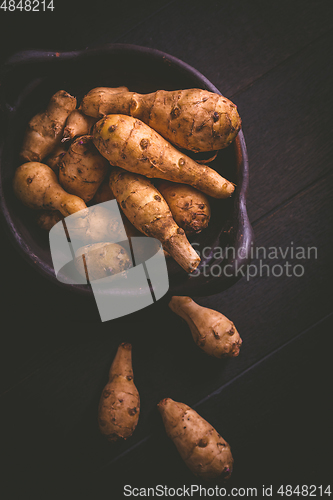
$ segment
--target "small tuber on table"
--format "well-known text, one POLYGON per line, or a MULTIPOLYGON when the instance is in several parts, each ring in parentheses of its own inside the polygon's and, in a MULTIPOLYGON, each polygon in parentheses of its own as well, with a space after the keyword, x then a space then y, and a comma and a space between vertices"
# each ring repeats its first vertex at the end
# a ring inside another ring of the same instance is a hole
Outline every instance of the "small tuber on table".
POLYGON ((138 391, 133 380, 132 357, 132 346, 128 343, 122 343, 119 346, 109 372, 109 380, 104 388, 100 399, 98 411, 98 423, 101 433, 106 437, 108 441, 113 442, 123 439, 125 440, 133 434, 138 422, 140 410, 140 400, 138 391))
POLYGON ((201 306, 194 302, 190 297, 184 296, 173 296, 169 304, 170 309, 186 321, 191 330, 192 336, 196 344, 205 352, 210 355, 218 358, 227 357, 234 357, 238 356, 242 342, 238 332, 233 323, 220 312, 201 306))
POLYGON ((170 398, 165 398, 158 403, 158 409, 161 415, 168 437, 172 439, 180 455, 193 474, 205 480, 227 480, 231 475, 233 467, 233 459, 229 445, 215 429, 215 428, 190 407, 183 403, 174 401, 170 398))

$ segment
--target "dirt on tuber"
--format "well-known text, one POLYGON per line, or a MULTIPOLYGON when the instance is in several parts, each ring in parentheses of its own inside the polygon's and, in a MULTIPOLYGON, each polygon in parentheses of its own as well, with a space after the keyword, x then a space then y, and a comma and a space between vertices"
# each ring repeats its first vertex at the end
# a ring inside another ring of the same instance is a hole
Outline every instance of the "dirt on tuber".
POLYGON ((214 480, 226 480, 230 478, 233 467, 233 459, 229 445, 215 429, 215 428, 190 407, 183 403, 174 401, 170 398, 166 398, 158 403, 158 409, 162 417, 167 435, 172 439, 181 457, 193 474, 207 481, 214 480))
POLYGON ((166 202, 160 193, 146 177, 115 168, 111 170, 110 179, 110 186, 121 208, 129 220, 136 228, 147 236, 153 237, 160 241, 163 247, 176 261, 186 272, 190 273, 199 265, 200 258, 187 239, 184 230, 177 225, 166 202))
POLYGON ((125 114, 140 119, 177 147, 182 148, 196 152, 213 151, 227 147, 236 137, 241 127, 241 120, 235 104, 225 97, 219 94, 197 88, 171 91, 159 90, 149 94, 139 94, 135 92, 128 92, 103 94, 103 101, 100 98, 96 88, 91 91, 82 99, 81 108, 85 114, 98 118, 111 114, 125 114))
POLYGON ((75 109, 77 103, 76 98, 72 96, 64 90, 60 90, 52 96, 46 110, 34 116, 30 121, 26 130, 20 155, 21 160, 25 162, 33 161, 40 162, 60 143, 67 118, 71 112, 75 109))
POLYGON ((115 442, 119 440, 125 440, 132 435, 138 423, 140 410, 140 399, 138 391, 133 380, 132 355, 132 346, 128 343, 122 343, 118 348, 117 352, 110 369, 109 374, 109 380, 104 388, 100 399, 98 411, 98 423, 101 433, 111 442, 115 442))
POLYGON ((140 120, 124 115, 108 115, 94 125, 93 136, 93 141, 96 147, 103 156, 108 159, 111 165, 120 167, 131 172, 138 173, 149 178, 157 178, 190 185, 195 188, 214 198, 229 198, 235 190, 234 184, 225 179, 212 168, 198 164, 189 157, 181 153, 154 130, 140 120))
POLYGON ((33 209, 59 210, 64 217, 87 208, 85 202, 77 196, 69 194, 60 186, 56 175, 50 167, 42 163, 36 162, 27 162, 16 169, 13 182, 14 193, 21 201, 26 206, 33 209))
POLYGON ((68 193, 76 195, 83 199, 87 203, 93 198, 97 190, 108 173, 109 165, 108 161, 103 157, 95 147, 89 135, 85 135, 74 140, 66 153, 62 158, 59 168, 59 182, 68 193))
POLYGON ((227 357, 235 357, 239 355, 241 345, 242 341, 233 323, 220 312, 201 306, 194 302, 190 297, 184 296, 173 296, 169 304, 170 309, 186 321, 191 330, 192 336, 196 344, 205 352, 210 355, 218 358, 227 357))
POLYGON ((186 235, 197 234, 206 228, 207 228, 210 220, 211 213, 209 201, 206 195, 191 186, 184 184, 175 183, 166 181, 163 181, 157 184, 157 188, 161 193, 168 204, 172 213, 174 219, 179 226, 184 229, 186 235))
POLYGON ((77 137, 85 135, 89 135, 91 131, 93 126, 97 121, 95 118, 87 116, 78 109, 74 109, 69 115, 66 122, 61 142, 64 142, 72 140, 77 137))

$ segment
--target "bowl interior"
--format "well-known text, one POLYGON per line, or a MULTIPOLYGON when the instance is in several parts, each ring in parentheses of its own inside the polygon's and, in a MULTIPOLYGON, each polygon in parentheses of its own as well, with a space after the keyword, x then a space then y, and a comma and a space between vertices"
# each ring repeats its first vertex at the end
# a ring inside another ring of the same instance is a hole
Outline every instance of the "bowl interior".
MULTIPOLYGON (((17 248, 26 259, 48 278, 63 286, 55 277, 49 246, 48 233, 39 229, 35 222, 36 213, 26 208, 13 196, 12 181, 15 169, 21 164, 18 156, 27 124, 31 117, 45 108, 50 98, 56 91, 63 89, 76 97, 79 104, 83 96, 92 88, 100 86, 114 87, 126 85, 132 92, 147 93, 160 89, 169 90, 183 89, 196 87, 216 91, 215 87, 199 72, 178 60, 155 50, 130 46, 115 45, 104 48, 72 53, 27 52, 18 56, 2 78, 1 101, 4 111, 0 125, 0 133, 3 140, 1 156, 1 199, 4 218, 10 234, 17 248)), ((239 217, 239 211, 235 205, 239 203, 239 197, 235 196, 227 200, 211 200, 212 217, 208 228, 190 239, 200 252, 205 247, 214 247, 222 236, 230 233, 230 227, 236 225, 235 217, 239 217)), ((240 188, 244 166, 245 143, 239 147, 239 137, 236 142, 218 153, 217 158, 209 165, 238 186, 236 190, 240 188), (237 146, 240 153, 237 158, 237 146)), ((181 286, 185 293, 188 286, 188 276, 171 258, 167 262, 169 275, 170 289, 181 286)), ((91 293, 90 287, 86 285, 70 285, 76 292, 91 293)))

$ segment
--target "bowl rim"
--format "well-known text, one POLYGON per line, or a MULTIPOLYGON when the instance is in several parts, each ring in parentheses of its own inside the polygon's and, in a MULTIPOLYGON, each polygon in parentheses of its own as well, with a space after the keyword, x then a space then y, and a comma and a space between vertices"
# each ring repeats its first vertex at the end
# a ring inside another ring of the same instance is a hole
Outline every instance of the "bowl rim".
MULTIPOLYGON (((75 58, 77 60, 87 58, 95 55, 107 55, 121 53, 140 53, 153 59, 162 60, 167 64, 173 66, 201 82, 200 87, 222 95, 218 88, 212 83, 199 71, 187 63, 171 55, 157 49, 132 44, 114 43, 109 43, 99 46, 72 51, 53 51, 41 49, 32 49, 20 51, 13 54, 4 62, 0 69, 0 81, 18 67, 35 63, 57 63, 75 58)), ((240 157, 241 164, 239 169, 240 177, 234 197, 234 206, 240 207, 235 229, 237 241, 246 249, 245 256, 238 257, 232 261, 233 268, 248 264, 250 259, 248 250, 254 239, 253 230, 249 221, 246 208, 246 196, 249 180, 249 168, 247 150, 242 128, 234 141, 234 146, 240 157)), ((92 288, 88 285, 65 284, 57 279, 53 269, 33 251, 31 247, 26 243, 17 229, 8 209, 3 192, 2 180, 0 175, 0 196, 1 218, 8 236, 23 258, 42 275, 58 285, 74 292, 78 292, 85 295, 92 294, 92 288)), ((191 291, 196 292, 200 295, 210 295, 229 287, 242 277, 233 275, 229 279, 225 279, 223 285, 221 279, 215 277, 204 283, 190 278, 191 291)), ((0 91, 0 107, 8 119, 16 107, 10 107, 4 102, 0 91)), ((180 284, 173 286, 173 294, 181 292, 185 284, 183 280, 180 284)), ((4 140, 0 144, 0 155, 2 156, 4 140)))

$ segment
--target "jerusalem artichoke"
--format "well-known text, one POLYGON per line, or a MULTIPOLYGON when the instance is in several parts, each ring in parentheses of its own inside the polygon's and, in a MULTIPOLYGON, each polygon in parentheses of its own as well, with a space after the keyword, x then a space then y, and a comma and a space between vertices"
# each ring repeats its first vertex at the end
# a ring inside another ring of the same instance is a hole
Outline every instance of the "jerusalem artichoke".
POLYGON ((236 105, 222 95, 201 89, 190 89, 170 91, 159 90, 149 94, 140 94, 133 92, 111 93, 103 95, 103 103, 98 97, 97 89, 93 89, 84 98, 81 104, 81 108, 85 114, 98 118, 111 114, 123 114, 130 115, 141 120, 155 130, 166 139, 178 147, 196 152, 211 151, 224 148, 232 142, 241 128, 241 120, 236 105))
POLYGON ((179 226, 184 229, 185 233, 188 235, 195 233, 199 233, 208 226, 211 214, 210 205, 207 196, 193 187, 184 184, 162 181, 156 186, 168 204, 172 213, 174 219, 179 226))
POLYGON ((188 241, 183 230, 176 223, 172 217, 171 211, 162 196, 149 180, 142 176, 138 175, 116 168, 111 170, 110 179, 110 183, 111 189, 125 214, 129 220, 135 227, 146 235, 153 237, 160 241, 162 245, 170 254, 187 272, 191 272, 198 266, 200 259, 198 255, 188 241))
POLYGON ((75 108, 77 103, 76 98, 64 91, 60 90, 52 96, 46 110, 34 116, 30 121, 24 137, 22 148, 20 155, 21 159, 26 162, 31 161, 41 162, 46 156, 52 152, 56 145, 60 143, 67 117, 75 108))
POLYGON ((98 422, 101 433, 111 442, 121 439, 127 439, 133 434, 138 422, 140 410, 140 400, 138 391, 133 381, 132 356, 132 345, 127 343, 122 343, 118 348, 117 352, 109 372, 109 380, 103 390, 100 400, 98 412, 98 422))
POLYGON ((44 164, 37 162, 29 162, 18 167, 14 175, 13 186, 15 194, 25 206, 34 209, 59 210, 64 217, 74 213, 87 208, 83 200, 76 196, 68 194, 59 184, 56 175, 51 168, 44 164))
POLYGON ((214 480, 218 479, 227 480, 231 476, 233 465, 233 459, 229 445, 218 433, 212 425, 211 425, 190 407, 183 403, 173 401, 170 397, 159 402, 158 409, 162 417, 167 435, 172 439, 180 455, 193 474, 200 477, 205 480, 214 480))
POLYGON ((90 136, 86 135, 75 139, 62 159, 60 163, 59 172, 59 182, 68 193, 76 195, 83 199, 87 203, 92 199, 101 183, 104 179, 108 171, 109 165, 108 161, 100 154, 93 144, 90 136))
POLYGON ((234 190, 234 185, 219 175, 216 171, 209 167, 197 164, 194 160, 181 153, 156 132, 140 120, 124 115, 108 115, 95 124, 93 132, 93 140, 95 145, 100 152, 112 165, 120 167, 126 170, 144 175, 149 178, 158 178, 188 184, 215 198, 229 198, 234 190))
POLYGON ((170 309, 186 321, 190 328, 195 343, 205 352, 210 355, 218 358, 225 357, 236 357, 239 353, 242 341, 233 323, 220 312, 206 308, 195 303, 190 297, 178 296, 173 296, 169 304, 170 309))
POLYGON ((66 121, 65 127, 61 141, 64 142, 71 140, 79 136, 87 135, 90 133, 93 126, 97 121, 95 118, 84 115, 79 109, 76 109, 71 112, 66 121))

